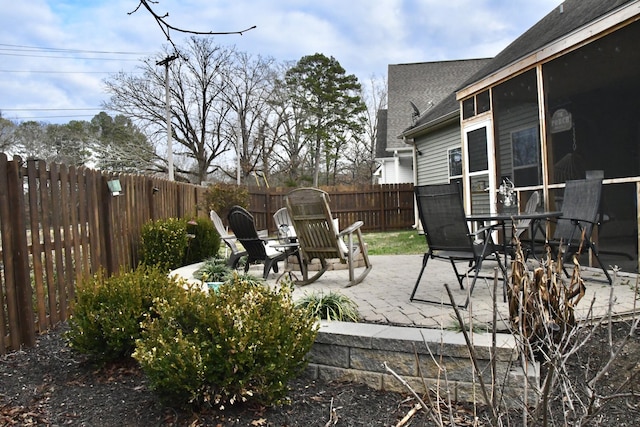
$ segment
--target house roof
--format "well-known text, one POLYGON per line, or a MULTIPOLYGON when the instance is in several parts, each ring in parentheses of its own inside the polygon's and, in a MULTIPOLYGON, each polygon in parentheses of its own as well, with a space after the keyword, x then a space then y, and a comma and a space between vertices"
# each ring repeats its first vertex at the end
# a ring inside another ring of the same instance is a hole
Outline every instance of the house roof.
POLYGON ((627 3, 635 2, 639 0, 566 0, 543 18, 509 45, 484 67, 474 74, 458 89, 462 89, 487 77, 524 57, 541 49, 545 46, 627 3))
MULTIPOLYGON (((463 89, 488 77, 522 58, 535 52, 606 14, 628 3, 639 2, 640 0, 566 0, 543 18, 509 45, 494 58, 486 62, 484 66, 469 77, 457 90, 463 89)), ((420 134, 447 120, 454 120, 459 112, 459 103, 456 99, 456 93, 452 92, 426 114, 420 117, 416 123, 405 128, 401 135, 411 138, 420 134)))
POLYGON ((382 109, 378 111, 377 118, 376 148, 375 158, 382 158, 387 156, 387 153, 385 152, 386 144, 387 127, 387 123, 388 109, 382 109))
POLYGON ((386 138, 377 142, 384 147, 377 147, 377 152, 389 152, 398 149, 405 150, 410 148, 397 138, 408 126, 412 125, 414 111, 410 102, 412 102, 423 115, 430 111, 459 87, 461 83, 485 65, 490 59, 474 59, 403 64, 389 64, 388 69, 388 108, 386 138))
POLYGON ((412 138, 422 133, 428 129, 433 130, 437 129, 437 125, 451 120, 455 120, 459 118, 459 101, 457 101, 455 92, 451 92, 445 99, 422 116, 419 119, 415 124, 409 127, 402 132, 402 135, 408 138, 412 138))

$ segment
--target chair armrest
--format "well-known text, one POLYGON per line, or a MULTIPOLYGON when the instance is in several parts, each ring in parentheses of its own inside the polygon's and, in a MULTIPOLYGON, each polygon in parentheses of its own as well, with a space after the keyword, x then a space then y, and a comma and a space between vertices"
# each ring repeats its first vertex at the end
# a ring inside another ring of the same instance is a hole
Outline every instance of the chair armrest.
POLYGON ((278 242, 281 240, 277 237, 271 236, 259 236, 259 239, 266 244, 268 244, 271 242, 278 242))
POLYGON ((338 233, 338 236, 342 236, 347 235, 352 233, 363 226, 363 221, 356 221, 356 222, 347 227, 338 233))
POLYGON ((501 225, 499 224, 490 224, 492 225, 487 225, 479 228, 474 231, 470 231, 469 235, 472 236, 476 236, 480 234, 485 233, 488 231, 494 231, 496 227, 501 227, 501 225))

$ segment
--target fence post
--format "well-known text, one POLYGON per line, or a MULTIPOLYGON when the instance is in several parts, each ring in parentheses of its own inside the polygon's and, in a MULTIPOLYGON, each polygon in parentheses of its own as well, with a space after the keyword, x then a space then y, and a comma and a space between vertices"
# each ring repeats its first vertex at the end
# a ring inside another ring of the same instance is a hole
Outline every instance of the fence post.
POLYGON ((378 186, 378 196, 380 200, 379 207, 380 205, 380 213, 381 231, 386 231, 387 228, 385 211, 386 213, 386 202, 385 191, 386 189, 384 184, 378 186))
MULTIPOLYGON (((101 207, 101 222, 103 226, 102 230, 105 253, 106 269, 109 275, 112 275, 117 272, 117 269, 115 260, 119 258, 117 254, 113 253, 118 250, 118 245, 114 244, 112 209, 112 201, 113 197, 108 187, 107 183, 111 178, 101 174, 98 184, 102 194, 101 207)), ((113 214, 118 215, 115 211, 113 214)))
POLYGON ((20 334, 21 343, 29 347, 35 346, 35 328, 32 297, 33 293, 30 280, 28 255, 28 248, 26 234, 26 213, 24 199, 23 183, 20 174, 22 160, 16 156, 13 161, 9 162, 7 182, 8 186, 8 200, 10 207, 10 223, 13 229, 13 265, 20 334))

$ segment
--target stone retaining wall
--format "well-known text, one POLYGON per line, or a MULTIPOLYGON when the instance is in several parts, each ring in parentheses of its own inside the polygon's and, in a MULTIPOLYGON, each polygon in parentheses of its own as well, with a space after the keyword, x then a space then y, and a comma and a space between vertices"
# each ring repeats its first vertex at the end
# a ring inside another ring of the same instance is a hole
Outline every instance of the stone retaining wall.
MULTIPOLYGON (((483 403, 481 390, 473 369, 463 334, 458 332, 428 329, 342 322, 329 322, 323 321, 314 345, 309 354, 308 376, 316 379, 351 381, 365 384, 376 389, 404 392, 408 391, 399 380, 384 369, 384 363, 405 380, 419 393, 424 393, 424 383, 433 390, 440 384, 440 393, 448 391, 452 400, 483 403), (446 380, 443 371, 438 366, 446 367, 446 380)), ((506 403, 511 407, 519 407, 523 399, 524 374, 519 364, 515 340, 511 335, 498 333, 496 351, 496 386, 502 387, 506 403)), ((485 383, 491 392, 491 370, 490 359, 492 334, 477 334, 472 334, 475 349, 483 374, 485 383)), ((539 368, 531 365, 528 370, 529 384, 539 384, 539 368)), ((533 397, 536 392, 530 391, 529 396, 533 397)))

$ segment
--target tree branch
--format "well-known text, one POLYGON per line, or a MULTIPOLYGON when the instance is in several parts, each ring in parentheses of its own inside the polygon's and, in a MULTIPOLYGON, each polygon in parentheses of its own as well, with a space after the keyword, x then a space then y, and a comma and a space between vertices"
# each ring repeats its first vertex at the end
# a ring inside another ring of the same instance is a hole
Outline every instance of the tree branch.
POLYGON ((213 31, 199 31, 180 28, 169 24, 166 20, 169 16, 169 14, 160 15, 155 12, 149 3, 158 4, 160 1, 146 0, 141 0, 137 6, 132 12, 128 12, 128 15, 131 15, 139 10, 142 5, 153 17, 165 35, 165 36, 177 52, 177 49, 170 36, 170 30, 173 30, 182 33, 197 35, 231 35, 236 34, 241 35, 257 27, 255 25, 245 29, 244 30, 219 32, 213 31))

